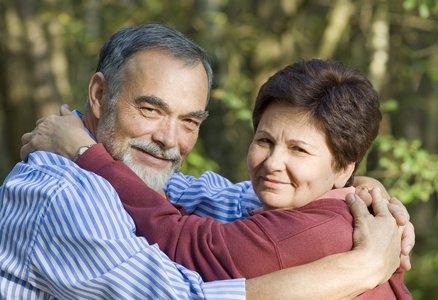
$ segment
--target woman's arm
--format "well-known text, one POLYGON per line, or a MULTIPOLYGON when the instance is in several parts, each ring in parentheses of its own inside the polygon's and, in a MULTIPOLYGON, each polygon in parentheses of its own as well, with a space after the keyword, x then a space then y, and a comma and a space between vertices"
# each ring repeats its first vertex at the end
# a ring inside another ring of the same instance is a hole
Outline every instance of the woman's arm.
POLYGON ((97 144, 85 152, 76 162, 80 167, 93 172, 107 179, 116 190, 125 208, 136 223, 137 235, 145 236, 150 243, 157 243, 160 247, 172 260, 200 273, 206 281, 243 277, 250 278, 275 271, 287 267, 303 264, 331 254, 350 250, 352 246, 351 225, 352 220, 348 210, 342 202, 334 200, 327 209, 317 206, 317 214, 310 208, 305 211, 273 211, 241 221, 224 224, 207 217, 202 218, 195 216, 184 215, 165 199, 149 188, 145 184, 129 167, 118 161, 114 161, 101 144, 97 144), (315 246, 315 240, 318 246, 324 243, 324 247, 315 246), (340 208, 338 212, 333 210, 340 208))
MULTIPOLYGON (((199 272, 206 280, 213 280, 245 276, 250 278, 291 266, 299 265, 314 255, 310 260, 317 259, 336 252, 349 250, 351 246, 351 235, 348 241, 342 241, 343 228, 350 228, 346 236, 351 234, 351 225, 330 222, 325 220, 324 225, 318 225, 302 234, 298 233, 309 224, 304 221, 304 226, 287 215, 288 225, 297 230, 298 234, 292 234, 291 240, 283 239, 282 243, 287 245, 283 247, 270 242, 271 236, 265 236, 266 227, 263 227, 263 218, 261 223, 255 223, 250 220, 238 221, 232 224, 223 224, 208 218, 199 218, 195 216, 183 216, 166 200, 151 190, 127 167, 122 163, 114 161, 106 152, 102 145, 98 144, 90 149, 77 160, 78 165, 105 177, 115 188, 125 206, 137 225, 137 234, 146 236, 149 242, 157 242, 171 259, 199 272), (322 243, 324 247, 314 247, 312 234, 319 238, 318 245, 322 243), (287 253, 294 258, 287 261, 284 256, 278 261, 277 256, 287 253), (325 247, 324 252, 317 250, 325 247), (335 244, 331 249, 330 242, 335 244), (97 163, 95 157, 100 157, 97 163), (343 250, 342 245, 348 247, 343 250)), ((351 270, 350 275, 361 272, 367 278, 369 272, 352 268, 350 255, 335 255, 328 260, 324 259, 306 266, 305 270, 314 276, 320 276, 313 273, 321 268, 324 276, 334 273, 339 274, 351 270), (337 263, 327 270, 327 264, 334 258, 337 263)), ((275 272, 271 275, 259 278, 256 282, 268 280, 295 277, 295 272, 301 273, 303 268, 293 268, 286 272, 275 272)), ((354 296, 366 290, 365 285, 378 280, 376 275, 374 280, 367 279, 359 285, 355 280, 354 288, 348 291, 333 293, 334 297, 350 294, 354 296)), ((379 291, 375 290, 368 292, 375 296, 389 295, 393 293, 387 282, 379 291)), ((288 231, 283 227, 276 225, 275 212, 271 212, 271 219, 267 222, 274 222, 273 228, 277 231, 288 231)), ((248 281, 248 297, 256 289, 260 288, 259 284, 253 285, 253 281, 248 281)), ((302 286, 296 286, 294 293, 305 289, 302 278, 298 280, 302 286)), ((324 289, 326 284, 322 284, 317 290, 324 289)), ((347 287, 349 282, 344 282, 343 288, 347 287)), ((287 289, 279 293, 291 293, 287 289)), ((397 281, 399 285, 403 286, 403 281, 397 281)), ((311 224, 318 224, 314 219, 311 224)), ((260 298, 260 291, 256 293, 260 298)), ((317 214, 311 217, 318 218, 317 214)))
POLYGON ((373 192, 373 208, 375 215, 370 214, 365 204, 358 196, 350 194, 346 199, 355 220, 354 241, 355 246, 352 251, 328 256, 308 264, 282 270, 246 281, 247 299, 349 299, 388 280, 392 273, 388 267, 397 265, 399 261, 397 257, 400 244, 397 239, 400 235, 400 230, 396 224, 385 202, 377 192, 373 192))
MULTIPOLYGON (((346 253, 327 257, 307 265, 296 268, 292 268, 264 276, 260 278, 248 281, 248 295, 255 295, 259 298, 263 295, 260 290, 263 282, 273 284, 266 289, 268 297, 274 296, 273 289, 278 294, 284 293, 280 298, 285 295, 289 296, 294 295, 299 298, 300 294, 308 298, 317 298, 321 296, 327 299, 337 299, 357 294, 387 280, 395 267, 391 270, 395 255, 390 252, 400 246, 400 240, 394 241, 394 236, 388 233, 393 231, 391 221, 395 222, 391 215, 373 216, 369 214, 366 207, 361 212, 367 215, 359 215, 360 222, 356 224, 355 237, 355 249, 346 253), (378 230, 378 234, 372 233, 368 230, 371 225, 378 230), (383 219, 386 220, 386 226, 379 221, 383 219), (361 268, 366 264, 369 268, 361 268), (281 290, 275 289, 281 285, 281 290), (360 226, 363 222, 366 226, 360 226), (313 285, 310 289, 309 284, 313 285)), ((36 134, 37 130, 24 136, 24 155, 38 149, 38 141, 43 141, 42 136, 36 134)))

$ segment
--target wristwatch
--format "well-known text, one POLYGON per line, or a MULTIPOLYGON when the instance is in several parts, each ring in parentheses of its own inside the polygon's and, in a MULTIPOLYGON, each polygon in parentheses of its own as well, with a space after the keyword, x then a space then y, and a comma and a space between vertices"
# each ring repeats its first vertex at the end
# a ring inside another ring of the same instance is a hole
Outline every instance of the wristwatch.
POLYGON ((95 144, 89 144, 91 145, 86 145, 82 146, 78 149, 77 153, 73 160, 73 162, 77 160, 82 154, 92 146, 95 144))

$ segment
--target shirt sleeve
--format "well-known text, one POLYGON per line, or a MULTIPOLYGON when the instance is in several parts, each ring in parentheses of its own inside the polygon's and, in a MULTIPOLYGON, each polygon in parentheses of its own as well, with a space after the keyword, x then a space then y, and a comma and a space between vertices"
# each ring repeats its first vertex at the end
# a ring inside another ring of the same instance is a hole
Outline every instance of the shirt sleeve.
MULTIPOLYGON (((252 278, 291 266, 302 264, 311 261, 308 253, 303 253, 307 261, 301 260, 302 256, 294 251, 284 251, 286 245, 310 245, 304 241, 312 240, 315 234, 324 236, 324 232, 318 233, 316 228, 322 229, 318 224, 325 224, 325 228, 331 231, 337 242, 342 235, 337 236, 327 220, 339 220, 336 213, 334 217, 321 214, 313 223, 309 225, 308 219, 315 219, 308 215, 300 217, 301 213, 297 211, 273 211, 246 219, 224 224, 207 217, 202 218, 191 215, 184 215, 156 192, 147 187, 143 181, 123 163, 116 161, 107 153, 100 153, 99 160, 77 161, 80 166, 102 176, 111 183, 119 195, 126 209, 135 221, 138 235, 146 236, 149 241, 158 243, 161 249, 173 260, 193 270, 198 271, 205 280, 212 280, 244 277, 252 278), (306 231, 309 226, 314 234, 300 234, 301 231, 306 231), (284 231, 278 229, 287 226, 284 231), (298 215, 294 217, 289 214, 298 215)), ((312 256, 313 260, 318 259, 330 253, 324 252, 326 248, 322 247, 318 251, 314 251, 312 256)), ((347 240, 345 251, 351 249, 351 225, 344 221, 350 229, 349 233, 343 235, 347 240)), ((94 146, 87 151, 98 151, 100 146, 94 146)))
POLYGON ((38 172, 32 171, 8 177, 0 192, 1 199, 0 222, 4 249, 0 261, 1 269, 16 278, 15 283, 22 281, 60 299, 237 299, 245 299, 245 280, 233 280, 205 283, 198 274, 173 262, 155 245, 149 245, 146 239, 135 235, 135 225, 124 209, 114 189, 101 177, 87 173, 79 177, 69 167, 60 170, 47 172, 38 172))
MULTIPOLYGON (((352 246, 352 217, 345 203, 341 200, 330 198, 316 201, 296 210, 272 211, 254 216, 250 219, 224 225, 209 218, 184 215, 154 191, 147 187, 142 180, 123 163, 114 161, 107 153, 101 153, 98 162, 91 163, 79 162, 82 166, 105 177, 115 188, 126 208, 136 222, 138 234, 147 236, 149 240, 158 243, 171 259, 201 273, 204 279, 211 280, 222 278, 235 278, 241 276, 250 278, 272 272, 287 267, 301 265, 331 254, 348 251, 352 246)), ((361 299, 392 298, 397 290, 387 282, 379 287, 363 294, 361 299)), ((341 199, 351 190, 343 189, 334 193, 341 199)), ((397 284, 399 289, 404 286, 402 278, 397 281, 394 277, 391 285, 397 284)), ((405 289, 400 294, 409 297, 409 292, 405 289)))
POLYGON ((198 178, 180 173, 174 174, 166 186, 165 191, 169 198, 170 202, 184 206, 189 213, 202 217, 209 216, 215 220, 225 223, 245 219, 251 216, 253 210, 260 208, 261 204, 253 189, 250 181, 245 181, 235 184, 220 175, 210 171, 207 171, 198 178))
POLYGON ((96 155, 81 156, 76 162, 79 166, 104 177, 115 189, 119 195, 125 208, 135 221, 137 235, 144 236, 150 241, 158 244, 163 251, 173 260, 192 270, 199 272, 204 280, 209 281, 220 279, 241 278, 241 277, 250 278, 280 269, 277 258, 275 246, 254 220, 243 220, 224 224, 209 217, 202 218, 197 216, 183 214, 161 196, 150 188, 129 168, 121 162, 115 160, 106 152, 101 152, 99 143, 85 152, 92 151, 99 152, 99 161, 91 158, 96 155), (256 265, 248 263, 248 259, 262 255, 265 259, 256 265))

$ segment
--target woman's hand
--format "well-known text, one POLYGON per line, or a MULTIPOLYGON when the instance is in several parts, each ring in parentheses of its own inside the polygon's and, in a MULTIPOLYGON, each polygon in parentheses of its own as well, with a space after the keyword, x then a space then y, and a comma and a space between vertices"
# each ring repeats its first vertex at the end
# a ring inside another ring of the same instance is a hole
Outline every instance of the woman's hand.
POLYGON ((81 146, 88 145, 96 143, 85 130, 82 120, 70 111, 67 105, 62 105, 60 109, 60 116, 53 115, 39 119, 36 124, 36 128, 31 132, 25 133, 21 139, 23 145, 20 152, 21 159, 26 162, 29 154, 35 151, 46 151, 58 154, 72 160, 81 146))

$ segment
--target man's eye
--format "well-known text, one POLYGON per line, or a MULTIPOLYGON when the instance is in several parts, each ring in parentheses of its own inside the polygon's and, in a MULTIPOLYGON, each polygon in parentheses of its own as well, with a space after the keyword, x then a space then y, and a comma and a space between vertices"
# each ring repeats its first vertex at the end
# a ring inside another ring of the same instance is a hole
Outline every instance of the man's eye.
POLYGON ((188 118, 183 120, 186 125, 187 126, 191 129, 197 129, 201 123, 196 120, 188 118))
POLYGON ((152 107, 140 107, 140 110, 143 115, 150 116, 156 114, 160 113, 159 112, 156 108, 152 107))

